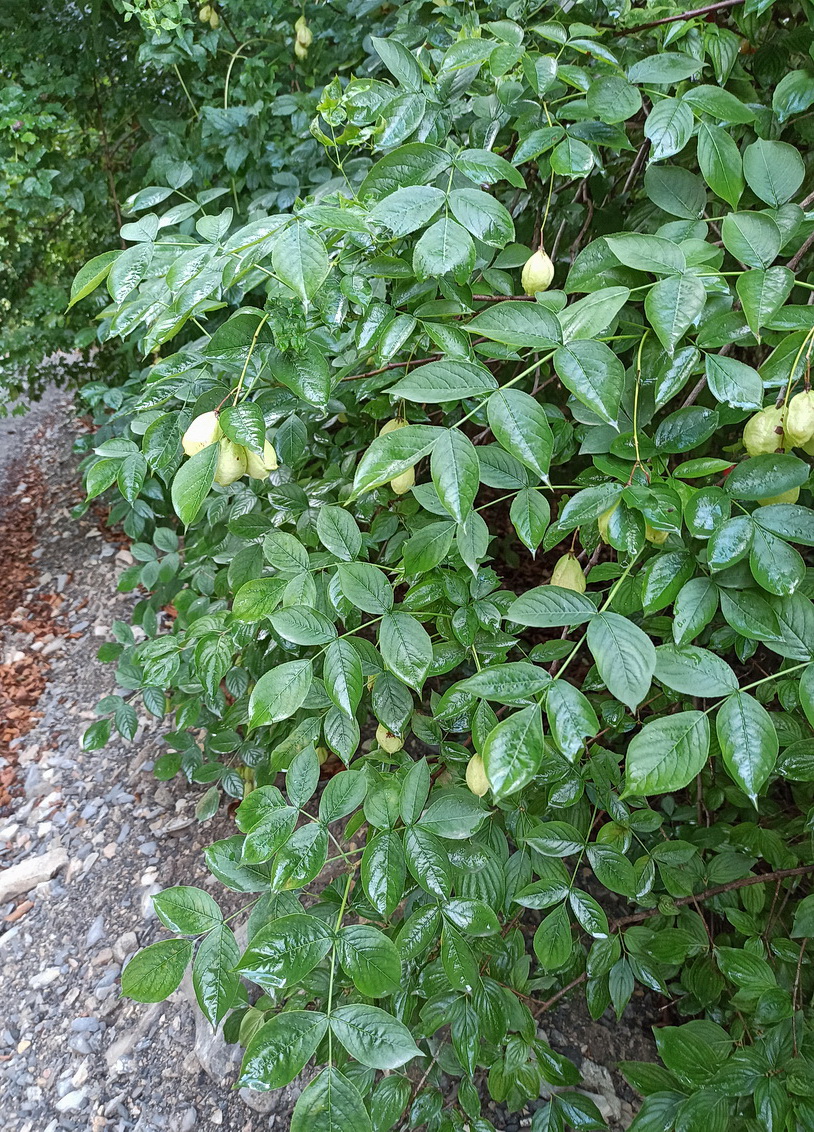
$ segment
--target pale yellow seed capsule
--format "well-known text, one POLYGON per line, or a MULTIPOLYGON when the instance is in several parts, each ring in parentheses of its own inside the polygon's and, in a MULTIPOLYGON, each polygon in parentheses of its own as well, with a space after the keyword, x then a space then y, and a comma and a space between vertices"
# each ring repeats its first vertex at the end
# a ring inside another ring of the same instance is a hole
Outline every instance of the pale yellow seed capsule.
POLYGON ((320 746, 316 748, 319 764, 322 765, 330 758, 330 751, 325 746, 320 746))
POLYGON ((814 438, 813 438, 805 444, 800 446, 802 451, 808 455, 814 456, 814 438))
POLYGON ((521 283, 526 294, 531 295, 547 290, 553 280, 554 274, 554 265, 549 256, 541 249, 534 253, 527 261, 523 268, 521 275, 521 283))
POLYGON ((215 482, 223 486, 229 485, 243 476, 247 470, 247 458, 245 449, 226 438, 219 440, 220 449, 214 478, 215 482))
POLYGON ((648 523, 645 524, 645 537, 647 541, 655 545, 661 545, 666 541, 669 536, 669 532, 664 530, 659 530, 654 528, 648 523))
POLYGON ((223 436, 216 411, 211 411, 195 417, 184 434, 182 440, 182 446, 186 456, 193 456, 204 448, 217 441, 223 436))
POLYGON ((275 450, 269 442, 265 440, 262 458, 256 453, 247 449, 246 451, 248 475, 253 478, 264 479, 268 478, 269 472, 278 469, 278 464, 275 450))
POLYGON ((313 42, 313 34, 310 29, 304 16, 301 15, 294 24, 297 41, 307 48, 313 42))
POLYGON ((308 48, 298 40, 295 40, 294 47, 294 52, 296 57, 301 60, 306 58, 308 53, 308 48))
POLYGON ((797 502, 800 492, 800 486, 792 488, 788 491, 777 496, 758 501, 760 506, 766 506, 774 504, 793 504, 797 502))
POLYGON ((408 423, 407 421, 399 418, 395 418, 388 421, 379 429, 379 437, 384 436, 392 432, 405 427, 408 423))
POLYGON ((482 757, 478 754, 474 754, 470 759, 467 765, 465 775, 466 784, 472 793, 479 797, 483 797, 487 793, 490 788, 490 783, 486 775, 482 757))
POLYGON ((406 471, 395 477, 390 482, 390 487, 396 494, 401 495, 406 493, 415 485, 415 471, 413 467, 406 470, 406 471))
POLYGON ((783 423, 785 439, 791 447, 801 446, 809 442, 814 436, 814 398, 811 391, 799 393, 792 397, 788 405, 783 423))
POLYGON ((211 13, 211 7, 209 4, 205 4, 200 8, 199 13, 199 20, 205 23, 209 21, 211 13))
POLYGON ((549 584, 584 594, 587 585, 584 573, 574 554, 569 553, 562 556, 555 565, 549 584))
POLYGON ((609 526, 612 515, 618 507, 618 502, 604 512, 598 517, 597 522, 600 538, 603 543, 609 543, 609 526))
POLYGON ((743 444, 749 456, 754 456, 772 453, 782 445, 782 435, 777 430, 783 426, 783 411, 777 408, 771 407, 762 410, 754 415, 746 424, 743 431, 743 444))
POLYGON ((217 29, 220 23, 220 18, 217 12, 213 10, 209 18, 209 22, 210 28, 214 30, 217 29))
POLYGON ((403 740, 388 729, 384 725, 380 724, 377 729, 375 738, 379 746, 389 754, 397 753, 403 746, 403 740))

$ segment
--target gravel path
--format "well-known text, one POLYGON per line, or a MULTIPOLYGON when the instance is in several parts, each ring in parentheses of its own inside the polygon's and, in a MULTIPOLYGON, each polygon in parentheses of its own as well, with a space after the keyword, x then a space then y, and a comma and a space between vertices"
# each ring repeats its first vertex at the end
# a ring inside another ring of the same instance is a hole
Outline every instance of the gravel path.
MULTIPOLYGON (((0 649, 0 952, 4 989, 0 1020, 0 1086, 4 1132, 54 1132, 58 1130, 188 1132, 194 1128, 247 1132, 288 1128, 292 1094, 251 1094, 232 1090, 238 1052, 212 1036, 183 985, 168 1003, 144 1006, 119 998, 118 977, 128 955, 161 935, 150 896, 173 883, 207 885, 201 847, 231 832, 224 818, 199 826, 194 817, 195 794, 179 782, 159 783, 152 774, 153 761, 161 752, 159 723, 145 715, 132 743, 117 739, 101 752, 83 753, 78 742, 100 697, 115 691, 112 669, 95 660, 99 643, 110 638, 113 621, 127 618, 135 597, 115 593, 115 577, 132 559, 127 548, 105 536, 92 514, 77 523, 68 512, 80 498, 71 446, 79 427, 69 395, 53 391, 25 417, 0 420, 0 471, 4 488, 0 502, 0 612, 6 629, 0 649)), ((587 1085, 616 1129, 631 1122, 633 1096, 612 1068, 618 1059, 651 1057, 648 1010, 639 1003, 621 1023, 592 1021, 576 1001, 543 1019, 551 1043, 583 1065, 587 1085)), ((486 1111, 502 1130, 529 1124, 527 1118, 486 1111)))
POLYGON ((18 566, 0 594, 14 608, 6 611, 0 695, 17 700, 13 726, 0 734, 0 780, 7 790, 0 816, 0 867, 22 865, 27 875, 0 871, 0 955, 4 989, 0 1025, 0 1092, 4 1132, 54 1132, 58 1129, 186 1132, 194 1127, 245 1131, 288 1126, 287 1116, 275 1120, 271 1096, 249 1098, 268 1111, 258 1115, 230 1086, 235 1074, 232 1052, 197 1023, 183 989, 169 1003, 144 1006, 119 998, 118 977, 126 957, 161 934, 150 895, 173 883, 206 884, 201 848, 222 834, 213 821, 202 827, 194 820, 195 797, 178 783, 159 783, 152 775, 152 762, 161 752, 157 722, 145 715, 133 742, 113 741, 101 752, 85 753, 78 744, 99 697, 114 691, 113 669, 96 661, 96 651, 116 619, 127 619, 134 597, 115 593, 115 576, 132 561, 128 551, 105 539, 92 515, 77 523, 68 513, 80 497, 71 447, 77 428, 70 397, 53 391, 25 417, 0 420, 0 470, 2 481, 0 561, 18 566), (23 538, 28 520, 33 538, 23 538))

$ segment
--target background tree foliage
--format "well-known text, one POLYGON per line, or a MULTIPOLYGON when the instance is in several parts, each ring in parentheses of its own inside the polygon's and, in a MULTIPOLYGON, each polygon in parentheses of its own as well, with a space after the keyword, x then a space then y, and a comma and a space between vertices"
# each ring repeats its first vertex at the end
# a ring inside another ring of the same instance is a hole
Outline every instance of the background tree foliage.
POLYGON ((624 1067, 643 1100, 636 1129, 804 1129, 814 1125, 811 944, 814 933, 814 650, 809 363, 814 337, 809 137, 814 91, 810 5, 735 2, 684 20, 674 8, 411 2, 390 11, 361 3, 277 10, 236 2, 203 14, 176 3, 123 5, 144 36, 136 65, 171 90, 171 109, 139 144, 144 181, 121 205, 127 221, 74 280, 72 302, 95 314, 99 343, 126 342, 138 365, 119 386, 99 380, 83 390, 101 425, 85 462, 89 498, 117 490, 112 513, 136 542, 120 588, 142 590, 131 627, 121 622, 101 657, 115 662, 121 695, 108 697, 84 740, 89 749, 136 730, 136 703, 175 725, 156 773, 202 783, 201 821, 233 799, 238 833, 210 847, 207 864, 227 889, 247 895, 244 914, 228 917, 203 889, 171 888, 155 900, 170 937, 142 951, 123 972, 124 993, 153 1002, 173 992, 189 962, 202 1010, 247 1048, 240 1082, 262 1090, 286 1085, 312 1058, 321 1069, 297 1102, 292 1129, 493 1128, 479 1113, 483 1090, 515 1111, 554 1084, 534 1130, 602 1127, 572 1065, 537 1038, 536 1019, 568 989, 583 988, 592 1015, 624 1011, 638 983, 671 1002, 670 1024, 655 1031, 661 1063, 624 1067), (524 295, 520 271, 541 243, 555 266, 551 287, 524 295))
MULTIPOLYGON (((97 248, 122 248, 123 202, 174 163, 189 163, 197 183, 227 189, 234 199, 264 197, 268 207, 289 207, 299 192, 308 192, 330 175, 330 167, 308 132, 318 90, 338 67, 346 70, 365 58, 356 20, 365 16, 371 31, 384 24, 378 5, 342 3, 321 9, 324 25, 302 61, 292 51, 300 5, 253 1, 232 3, 217 31, 199 21, 197 7, 184 3, 139 3, 99 0, 86 4, 44 2, 36 5, 9 0, 0 13, 3 50, 0 62, 0 380, 9 400, 41 387, 41 362, 51 352, 100 347, 85 311, 65 314, 72 276, 97 248)), ((104 365, 115 371, 130 360, 130 351, 107 349, 104 365)))

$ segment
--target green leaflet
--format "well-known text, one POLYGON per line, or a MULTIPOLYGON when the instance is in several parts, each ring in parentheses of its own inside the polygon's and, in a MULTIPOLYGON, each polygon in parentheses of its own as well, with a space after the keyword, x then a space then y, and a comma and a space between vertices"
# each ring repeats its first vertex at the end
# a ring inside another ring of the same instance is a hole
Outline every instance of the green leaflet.
POLYGON ((707 716, 699 711, 686 711, 648 723, 629 745, 625 769, 625 795, 652 795, 678 790, 685 786, 701 771, 709 755, 710 730, 707 716))
POLYGON ((774 725, 768 712, 754 697, 744 692, 738 692, 727 699, 719 710, 716 719, 716 729, 724 762, 732 778, 756 805, 758 793, 770 775, 778 755, 778 740, 774 725))

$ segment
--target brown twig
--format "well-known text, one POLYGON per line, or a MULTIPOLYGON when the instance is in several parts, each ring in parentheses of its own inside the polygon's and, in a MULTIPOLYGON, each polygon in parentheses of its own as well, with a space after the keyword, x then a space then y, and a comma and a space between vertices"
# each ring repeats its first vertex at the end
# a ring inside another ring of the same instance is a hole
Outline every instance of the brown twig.
POLYGON ((626 194, 632 186, 639 172, 649 150, 651 144, 650 139, 645 139, 640 147, 634 160, 622 190, 623 194, 626 194))
POLYGON ((480 295, 476 294, 472 296, 472 301, 483 302, 527 301, 536 302, 536 295, 521 295, 480 295))
POLYGON ((587 980, 587 971, 583 973, 542 1003, 534 1003, 532 1010, 537 1013, 543 1013, 547 1011, 569 992, 587 980))
MULTIPOLYGON (((751 876, 710 888, 702 892, 673 900, 673 907, 678 907, 697 903, 729 891, 756 884, 778 882, 789 877, 805 875, 814 871, 814 865, 805 865, 789 869, 779 870, 770 873, 751 876)), ((543 1002, 535 1002, 531 1008, 537 1014, 546 1012, 569 992, 587 980, 587 972, 584 972, 543 1002)), ((641 922, 656 915, 672 913, 662 913, 660 908, 653 908, 613 920, 609 928, 610 932, 615 932, 628 925, 641 922)))
MULTIPOLYGON (((405 368, 409 363, 405 360, 389 363, 379 368, 343 378, 342 381, 352 381, 359 380, 375 376, 394 369, 405 368)), ((435 361, 444 356, 442 353, 437 353, 421 359, 416 359, 411 363, 415 366, 435 361)))
POLYGON ((564 218, 561 222, 557 231, 550 255, 552 262, 556 262, 557 251, 558 251, 560 241, 566 225, 566 219, 564 218))
POLYGON ((795 255, 789 261, 787 265, 788 269, 795 273, 802 259, 814 244, 814 232, 812 232, 795 255))
POLYGON ((739 5, 744 0, 718 0, 718 2, 699 8, 680 13, 651 22, 633 27, 613 30, 612 35, 618 37, 629 35, 660 26, 712 13, 739 5))
MULTIPOLYGON (((795 876, 801 876, 814 871, 814 864, 799 866, 791 869, 779 870, 765 874, 759 874, 743 878, 710 888, 700 893, 694 894, 676 899, 672 902, 675 907, 680 907, 698 901, 702 901, 724 893, 757 884, 769 883, 795 876)), ((621 927, 640 922, 661 913, 659 908, 647 910, 617 919, 611 924, 611 930, 617 930, 621 927)))
POLYGON ((686 408, 693 404, 703 389, 706 383, 706 376, 702 376, 690 392, 684 402, 682 403, 681 408, 686 408))
POLYGON ((112 146, 110 150, 110 157, 114 156, 120 147, 141 131, 141 125, 137 125, 128 131, 117 140, 112 146))
MULTIPOLYGON (((102 140, 103 156, 103 164, 106 174, 109 192, 117 220, 117 230, 121 229, 123 222, 112 169, 111 154, 109 143, 105 126, 103 112, 97 84, 94 77, 93 83, 95 100, 99 123, 99 132, 102 140)), ((126 248, 126 242, 121 238, 121 247, 126 248)))
POLYGON ((569 254, 570 262, 573 263, 592 221, 594 213, 594 205, 591 197, 587 189, 587 183, 583 182, 582 198, 586 208, 586 215, 582 226, 571 246, 569 254))
MULTIPOLYGON (((706 375, 703 375, 687 396, 680 407, 685 408, 690 406, 694 403, 706 384, 706 375)), ((731 351, 731 344, 727 343, 718 351, 718 356, 725 356, 731 351)))
POLYGON ((796 1058, 798 1055, 797 1037, 796 1026, 796 1016, 801 977, 801 972, 804 952, 808 941, 807 938, 803 938, 801 942, 797 962, 792 994, 792 1001, 793 1017, 792 1028, 794 1052, 796 1058))

